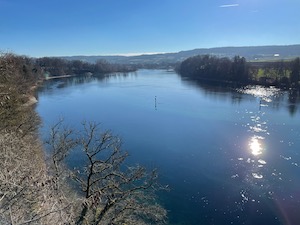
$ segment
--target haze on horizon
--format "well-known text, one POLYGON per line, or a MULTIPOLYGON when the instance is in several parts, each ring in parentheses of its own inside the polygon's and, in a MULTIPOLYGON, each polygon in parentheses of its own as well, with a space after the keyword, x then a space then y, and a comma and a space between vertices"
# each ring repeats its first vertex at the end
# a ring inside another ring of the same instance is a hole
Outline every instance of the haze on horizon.
POLYGON ((126 55, 152 53, 175 52, 199 48, 205 48, 229 46, 250 46, 299 44, 300 36, 300 23, 299 18, 300 0, 208 0, 204 1, 194 0, 126 0, 85 0, 50 0, 30 0, 26 1, 16 0, 0 0, 0 50, 36 57, 49 56, 94 55, 126 55))

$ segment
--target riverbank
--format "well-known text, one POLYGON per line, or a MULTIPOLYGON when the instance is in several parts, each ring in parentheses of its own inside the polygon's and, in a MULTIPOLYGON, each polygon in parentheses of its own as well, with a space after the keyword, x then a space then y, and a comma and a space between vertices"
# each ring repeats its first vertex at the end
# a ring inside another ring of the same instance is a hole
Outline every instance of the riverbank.
POLYGON ((39 137, 38 131, 40 124, 40 117, 35 111, 34 105, 37 101, 35 94, 36 89, 43 83, 43 77, 41 71, 28 61, 21 57, 10 54, 0 55, 0 122, 0 212, 0 224, 71 224, 68 219, 72 209, 72 204, 66 198, 63 189, 58 189, 57 183, 52 175, 51 169, 46 164, 46 160, 44 148, 42 142, 39 137))

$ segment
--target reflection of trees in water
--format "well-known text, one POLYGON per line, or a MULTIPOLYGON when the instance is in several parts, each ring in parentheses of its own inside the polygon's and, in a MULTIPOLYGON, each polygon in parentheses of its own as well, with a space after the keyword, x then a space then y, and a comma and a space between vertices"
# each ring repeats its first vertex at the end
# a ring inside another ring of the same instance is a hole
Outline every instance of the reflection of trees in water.
POLYGON ((56 88, 63 88, 85 84, 93 82, 104 83, 113 78, 122 79, 124 79, 130 76, 136 76, 138 75, 134 72, 129 72, 131 73, 120 73, 100 74, 95 74, 92 76, 88 76, 86 75, 63 78, 53 80, 49 80, 43 84, 43 90, 52 90, 56 88))
POLYGON ((242 93, 240 93, 235 90, 239 87, 235 86, 222 83, 219 82, 199 81, 187 79, 182 79, 184 84, 189 86, 194 87, 201 91, 206 96, 215 100, 225 101, 229 100, 234 104, 239 104, 242 100, 243 96, 244 97, 242 93))
POLYGON ((66 79, 58 86, 56 87, 60 88, 64 88, 70 86, 74 86, 83 84, 92 82, 95 81, 102 80, 105 78, 98 76, 100 77, 88 76, 77 76, 79 77, 75 77, 71 79, 66 79))
POLYGON ((296 113, 298 106, 298 105, 300 102, 299 94, 299 90, 293 89, 292 89, 288 91, 288 108, 289 112, 292 116, 296 113))
MULTIPOLYGON (((248 95, 237 90, 244 87, 233 85, 226 83, 213 82, 194 80, 186 79, 182 79, 183 83, 186 85, 197 88, 199 90, 204 93, 204 95, 214 100, 229 101, 233 104, 239 104, 246 100, 251 101, 248 95)), ((269 101, 265 98, 253 95, 253 100, 259 98, 259 104, 262 105, 269 105, 267 106, 274 110, 279 110, 282 108, 286 108, 292 116, 297 112, 298 107, 300 103, 300 90, 296 89, 291 89, 287 91, 282 90, 270 97, 273 101, 269 101)))
POLYGON ((104 79, 104 77, 100 76, 78 76, 74 77, 64 78, 49 80, 43 83, 43 85, 42 90, 46 91, 47 90, 52 90, 56 88, 65 88, 67 87, 79 85, 92 82, 96 80, 98 80, 100 81, 104 79))

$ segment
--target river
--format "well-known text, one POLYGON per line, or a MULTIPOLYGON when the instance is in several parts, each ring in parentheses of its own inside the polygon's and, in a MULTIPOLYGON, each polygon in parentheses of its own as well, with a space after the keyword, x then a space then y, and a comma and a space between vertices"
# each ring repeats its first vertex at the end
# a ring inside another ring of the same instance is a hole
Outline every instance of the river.
MULTIPOLYGON (((150 168, 158 167, 162 184, 170 185, 170 191, 160 195, 160 200, 169 213, 169 224, 205 224, 288 224, 297 224, 300 220, 300 154, 300 107, 298 93, 256 86, 241 88, 225 87, 221 85, 214 86, 184 79, 172 71, 156 70, 140 70, 134 73, 109 75, 100 78, 92 77, 78 77, 47 81, 44 86, 38 93, 38 101, 36 109, 42 120, 41 136, 45 137, 51 125, 55 124, 60 118, 64 118, 66 124, 75 127, 79 126, 82 120, 100 122, 103 129, 109 129, 123 138, 123 148, 130 153, 128 164, 139 163, 150 168)), ((73 164, 79 163, 74 159, 73 164)))

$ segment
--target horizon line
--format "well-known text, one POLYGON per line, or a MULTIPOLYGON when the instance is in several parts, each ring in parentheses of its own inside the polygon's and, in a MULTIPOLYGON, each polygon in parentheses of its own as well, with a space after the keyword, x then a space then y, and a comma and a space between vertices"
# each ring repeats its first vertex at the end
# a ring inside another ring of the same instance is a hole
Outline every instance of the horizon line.
POLYGON ((96 53, 90 54, 81 53, 77 54, 62 54, 56 55, 50 54, 52 55, 46 55, 32 56, 28 54, 20 53, 18 53, 12 50, 5 51, 0 49, 0 54, 10 53, 18 55, 31 57, 34 58, 50 57, 57 58, 66 57, 83 56, 87 56, 91 57, 96 56, 102 56, 106 57, 111 56, 117 56, 130 57, 135 56, 150 55, 165 54, 169 54, 182 52, 196 50, 201 49, 205 49, 226 48, 233 48, 254 47, 258 47, 287 46, 293 46, 300 45, 300 43, 295 43, 293 44, 275 44, 255 45, 235 45, 237 46, 232 45, 215 47, 199 47, 175 51, 165 52, 166 51, 158 52, 141 52, 121 53, 104 53, 94 54, 96 53))
POLYGON ((300 45, 300 43, 296 44, 279 44, 261 45, 247 45, 235 46, 231 46, 213 47, 202 47, 190 49, 183 50, 170 52, 147 52, 137 53, 139 52, 133 53, 116 53, 108 54, 110 53, 104 54, 98 54, 84 55, 86 54, 70 55, 52 56, 50 57, 63 57, 82 56, 106 56, 104 57, 111 56, 120 56, 129 57, 136 56, 151 55, 164 54, 177 53, 187 51, 189 51, 201 49, 206 49, 225 48, 241 48, 246 47, 244 48, 259 47, 267 47, 278 46, 276 47, 283 46, 281 47, 287 46, 291 46, 300 45))

